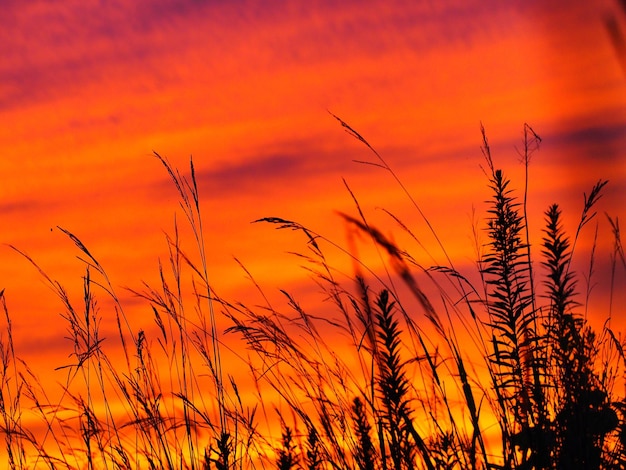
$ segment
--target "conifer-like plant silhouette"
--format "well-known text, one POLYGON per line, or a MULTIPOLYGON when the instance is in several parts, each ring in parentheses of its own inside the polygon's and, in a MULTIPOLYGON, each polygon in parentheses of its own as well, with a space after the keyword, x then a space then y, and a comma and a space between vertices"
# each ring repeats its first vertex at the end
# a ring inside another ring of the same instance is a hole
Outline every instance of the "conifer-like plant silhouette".
POLYGON ((488 223, 489 244, 487 253, 482 260, 482 272, 486 286, 486 303, 493 350, 489 357, 494 377, 494 389, 500 409, 498 410, 503 436, 508 437, 503 440, 503 452, 506 467, 512 466, 516 460, 515 445, 522 450, 520 466, 540 466, 549 459, 546 443, 547 424, 545 391, 547 368, 544 349, 545 345, 539 329, 540 312, 535 309, 533 301, 535 294, 531 289, 531 263, 528 257, 528 244, 524 239, 525 221, 520 211, 521 204, 513 198, 510 182, 499 169, 495 169, 483 130, 484 148, 489 170, 490 185, 493 195, 490 204, 488 223))

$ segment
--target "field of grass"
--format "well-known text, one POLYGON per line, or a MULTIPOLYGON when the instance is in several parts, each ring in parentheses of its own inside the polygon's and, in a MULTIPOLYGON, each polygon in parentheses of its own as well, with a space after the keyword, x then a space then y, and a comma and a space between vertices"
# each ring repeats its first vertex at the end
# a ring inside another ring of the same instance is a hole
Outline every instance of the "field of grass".
MULTIPOLYGON (((159 266, 160 283, 136 289, 157 327, 150 332, 131 328, 124 307, 98 258, 71 231, 64 232, 74 242, 85 265, 82 303, 71 302, 66 289, 41 269, 41 276, 64 305, 63 321, 74 346, 59 400, 52 401, 37 375, 16 354, 4 291, 0 294, 6 325, 0 343, 0 423, 9 468, 298 469, 537 469, 626 468, 626 413, 624 340, 609 324, 594 332, 584 313, 591 280, 571 267, 579 236, 599 219, 614 232, 614 270, 626 270, 618 219, 595 213, 607 181, 598 181, 581 199, 579 223, 575 233, 564 232, 559 204, 546 205, 542 240, 529 240, 526 204, 527 183, 517 190, 498 167, 483 129, 484 174, 491 194, 477 239, 477 273, 459 273, 450 257, 445 265, 425 267, 370 222, 353 193, 355 215, 341 214, 343 221, 376 247, 387 268, 383 273, 373 269, 350 249, 295 221, 266 216, 256 221, 293 232, 304 240, 302 252, 295 254, 325 297, 324 314, 307 311, 291 293, 283 291, 288 309, 277 308, 268 298, 260 307, 221 297, 212 289, 210 260, 205 242, 201 202, 192 161, 186 176, 157 154, 178 192, 186 229, 175 226, 168 239, 169 259, 159 266), (330 249, 342 251, 352 262, 354 271, 347 276, 331 264, 325 253, 330 249), (103 341, 103 323, 115 324, 116 338, 103 341), (228 329, 217 328, 227 320, 228 329)), ((399 177, 361 135, 338 117, 337 121, 371 153, 373 164, 392 176, 436 238, 440 240, 399 177)), ((522 154, 527 173, 530 155, 538 149, 542 139, 525 124, 522 154)), ((390 215, 394 225, 420 243, 409 222, 390 215)), ((37 261, 22 253, 37 268, 37 261)))

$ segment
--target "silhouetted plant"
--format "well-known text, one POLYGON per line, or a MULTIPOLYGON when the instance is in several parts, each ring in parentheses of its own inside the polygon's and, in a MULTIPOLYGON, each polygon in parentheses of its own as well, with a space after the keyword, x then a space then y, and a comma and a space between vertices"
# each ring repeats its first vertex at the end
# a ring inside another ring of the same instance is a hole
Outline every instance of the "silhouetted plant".
POLYGON ((319 470, 323 465, 322 444, 316 429, 313 425, 309 424, 308 429, 305 450, 304 462, 306 470, 319 470))
POLYGON ((429 453, 423 439, 415 429, 411 415, 413 407, 410 402, 409 395, 410 383, 406 375, 403 362, 400 355, 401 337, 402 333, 392 311, 395 303, 389 301, 389 293, 384 289, 377 298, 375 315, 378 346, 378 355, 376 359, 379 375, 376 380, 379 386, 383 408, 382 412, 383 426, 386 432, 387 441, 389 446, 388 450, 396 470, 415 468, 415 451, 420 452, 428 468, 432 468, 429 453))
MULTIPOLYGON (((285 305, 253 307, 218 297, 211 287, 195 169, 191 161, 189 178, 181 175, 166 159, 155 153, 173 181, 194 243, 192 252, 183 251, 177 223, 167 241, 169 259, 158 267, 159 282, 134 293, 148 302, 155 329, 133 329, 103 267, 77 237, 64 229, 86 265, 79 309, 64 288, 21 251, 62 301, 71 347, 71 363, 59 369, 67 373, 59 402, 52 402, 32 371, 17 356, 3 290, 0 295, 8 329, 0 341, 0 431, 4 433, 9 468, 177 468, 229 470, 255 468, 334 470, 474 469, 479 470, 605 468, 626 468, 626 400, 615 391, 625 369, 624 343, 609 327, 595 333, 580 312, 572 259, 581 231, 595 216, 594 208, 607 182, 600 180, 584 198, 583 212, 572 242, 565 233, 558 204, 547 208, 539 269, 534 268, 526 205, 529 157, 542 139, 526 124, 524 128, 525 189, 520 202, 504 172, 495 166, 484 129, 482 133, 490 192, 486 224, 487 241, 478 260, 483 283, 482 291, 454 266, 430 222, 391 167, 361 135, 335 115, 345 129, 374 153, 376 161, 366 163, 385 170, 401 187, 443 251, 448 264, 426 268, 371 223, 347 183, 358 217, 341 214, 342 220, 377 246, 391 268, 383 274, 371 268, 359 256, 300 223, 274 216, 258 220, 303 234, 309 252, 297 253, 326 299, 315 315, 283 289, 285 305), (238 385, 225 368, 225 334, 243 339, 252 357, 233 354, 250 372, 255 399, 243 398, 238 385), (100 329, 103 320, 116 324, 123 360, 113 363, 100 329), (355 274, 344 281, 326 257, 326 248, 337 249, 353 261, 355 274), (280 413, 281 437, 260 431, 259 413, 270 429, 276 420, 266 414, 268 409, 288 409, 295 422, 287 427, 280 413), (28 404, 45 428, 43 437, 24 428, 23 412, 28 404), (224 334, 217 329, 216 303, 230 323, 224 334), (101 311, 96 301, 96 291, 111 298, 112 310, 101 311), (267 384, 274 392, 271 404, 262 391, 267 384), (339 352, 336 338, 347 341, 339 352), (500 428, 494 438, 493 419, 500 428), (191 279, 187 294, 184 279, 191 279)), ((613 270, 621 262, 626 271, 618 220, 608 217, 614 237, 613 270)), ((415 241, 419 241, 408 225, 386 212, 415 241)))
POLYGON ((488 222, 489 249, 481 262, 487 288, 487 306, 493 351, 489 358, 494 367, 495 389, 501 409, 500 422, 505 436, 511 436, 511 441, 504 440, 505 467, 517 465, 515 446, 522 450, 520 465, 541 468, 549 461, 548 434, 547 418, 545 414, 545 396, 544 387, 546 371, 544 343, 536 327, 539 313, 533 309, 534 292, 530 288, 530 265, 527 255, 527 244, 522 240, 526 222, 519 211, 520 205, 512 195, 509 181, 500 170, 494 169, 488 149, 486 151, 490 172, 490 186, 493 192, 488 222))
POLYGON ((355 449, 354 454, 359 470, 375 470, 376 452, 371 435, 372 429, 367 416, 364 405, 359 397, 355 397, 353 402, 352 413, 354 423, 355 443, 355 449))
POLYGON ((281 446, 278 450, 277 466, 277 470, 290 470, 297 467, 298 461, 295 444, 293 441, 293 437, 291 429, 287 426, 284 426, 282 433, 281 446))

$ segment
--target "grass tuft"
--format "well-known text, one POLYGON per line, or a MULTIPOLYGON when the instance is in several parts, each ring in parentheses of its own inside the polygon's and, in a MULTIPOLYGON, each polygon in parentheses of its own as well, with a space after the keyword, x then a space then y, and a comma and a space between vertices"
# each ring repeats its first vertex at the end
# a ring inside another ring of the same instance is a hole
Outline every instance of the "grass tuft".
MULTIPOLYGON (((587 273, 576 272, 573 261, 579 239, 593 219, 607 181, 599 180, 583 198, 582 214, 572 237, 565 228, 559 204, 548 205, 538 254, 530 237, 527 203, 530 159, 543 140, 526 123, 521 160, 526 172, 521 196, 494 160, 484 128, 480 127, 489 198, 483 226, 486 243, 478 243, 478 272, 462 272, 451 260, 437 232, 400 178, 367 140, 342 119, 333 115, 347 132, 366 146, 374 159, 358 161, 387 173, 405 193, 419 220, 424 221, 447 262, 426 268, 381 229, 371 224, 356 195, 344 181, 357 215, 338 214, 351 230, 376 248, 384 267, 376 270, 358 256, 354 238, 346 247, 297 222, 278 217, 260 217, 257 221, 301 235, 306 251, 294 254, 323 296, 319 304, 302 304, 297 294, 281 288, 282 300, 271 302, 244 264, 237 262, 259 292, 265 304, 251 307, 239 300, 222 299, 213 289, 196 171, 192 159, 186 176, 155 152, 177 192, 186 228, 180 232, 177 218, 167 239, 168 257, 156 266, 158 282, 131 291, 142 301, 152 326, 134 327, 103 266, 78 236, 63 228, 84 266, 78 297, 51 277, 26 252, 13 248, 32 264, 61 302, 70 360, 55 371, 62 379, 58 394, 51 394, 18 355, 5 292, 0 290, 5 329, 0 339, 0 421, 8 468, 206 469, 346 469, 373 470, 626 468, 626 399, 623 395, 626 362, 624 339, 610 324, 619 271, 626 268, 618 218, 606 216, 613 240, 606 326, 595 331, 587 320, 600 221, 596 219, 595 236, 587 273), (352 275, 332 264, 329 251, 344 257, 353 267, 352 275), (579 291, 579 276, 586 276, 586 290, 579 291), (248 380, 241 382, 239 371, 249 371, 248 380)), ((415 243, 424 248, 410 222, 384 211, 415 243)))

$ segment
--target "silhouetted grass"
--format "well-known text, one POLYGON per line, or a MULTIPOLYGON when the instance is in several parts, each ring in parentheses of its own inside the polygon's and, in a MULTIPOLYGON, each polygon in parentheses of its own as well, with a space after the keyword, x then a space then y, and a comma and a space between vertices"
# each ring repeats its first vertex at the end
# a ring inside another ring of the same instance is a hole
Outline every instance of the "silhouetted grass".
MULTIPOLYGON (((299 223, 274 216, 257 220, 304 235, 307 250, 296 253, 327 300, 312 314, 285 290, 283 305, 250 307, 240 301, 221 298, 212 289, 199 192, 192 161, 189 176, 183 176, 163 157, 154 153, 172 180, 193 241, 191 250, 184 250, 177 222, 166 240, 170 257, 158 266, 158 282, 133 291, 145 304, 156 328, 135 331, 103 267, 78 237, 61 228, 78 250, 85 267, 80 305, 73 302, 65 289, 23 252, 63 303, 63 319, 72 347, 59 399, 52 402, 38 378, 17 355, 4 290, 0 295, 7 326, 0 345, 0 420, 9 468, 88 468, 247 469, 251 468, 395 470, 412 469, 553 469, 626 467, 626 402, 622 394, 625 352, 619 336, 607 326, 594 332, 584 316, 590 292, 580 295, 572 260, 579 236, 592 219, 606 183, 600 180, 584 198, 579 224, 572 239, 564 229, 559 204, 547 205, 542 243, 530 241, 526 204, 530 155, 537 150, 542 139, 525 124, 523 153, 526 176, 521 200, 505 173, 494 162, 484 128, 482 132, 487 183, 491 193, 484 226, 488 243, 479 246, 478 284, 456 268, 434 228, 395 172, 365 139, 340 118, 335 119, 373 153, 375 160, 364 162, 390 174, 400 186, 446 256, 446 265, 424 267, 370 222, 347 184, 357 215, 340 214, 341 220, 367 237, 386 261, 387 273, 376 272, 350 250, 299 223), (335 268, 325 254, 332 248, 352 260, 355 271, 349 276, 335 268), (117 349, 107 349, 100 329, 104 323, 117 325, 117 349), (246 383, 238 383, 229 372, 233 360, 250 372, 246 383), (37 418, 45 431, 36 433, 25 425, 24 414, 37 418), (229 350, 228 337, 243 339, 248 351, 229 350), (95 294, 107 297, 111 306, 101 311, 95 294), (230 323, 225 332, 218 329, 218 317, 230 323)), ((611 292, 615 289, 615 270, 626 269, 618 220, 607 216, 614 238, 611 292)), ((417 242, 410 223, 388 213, 393 221, 417 242)))

